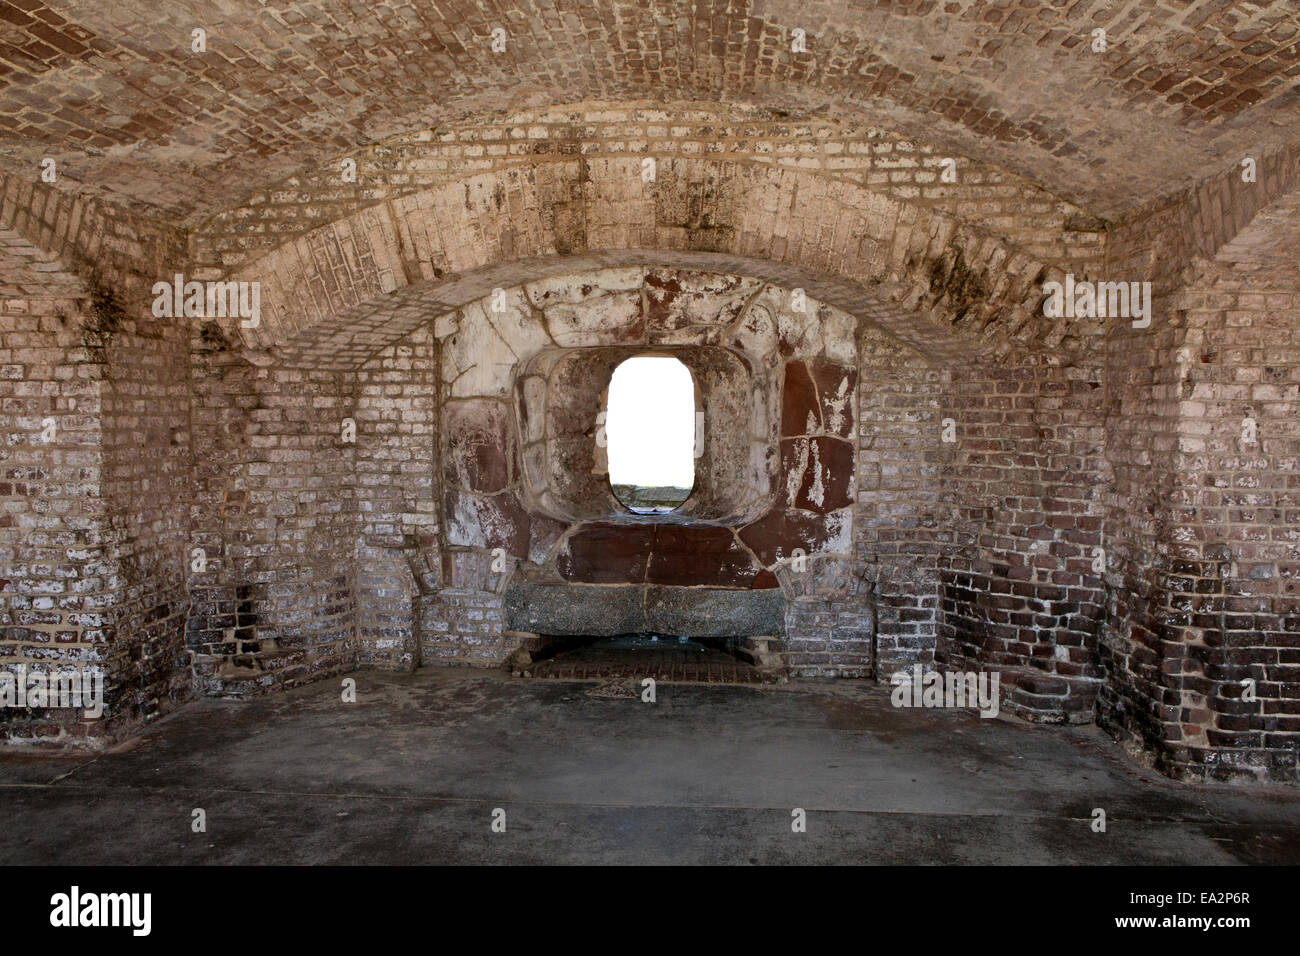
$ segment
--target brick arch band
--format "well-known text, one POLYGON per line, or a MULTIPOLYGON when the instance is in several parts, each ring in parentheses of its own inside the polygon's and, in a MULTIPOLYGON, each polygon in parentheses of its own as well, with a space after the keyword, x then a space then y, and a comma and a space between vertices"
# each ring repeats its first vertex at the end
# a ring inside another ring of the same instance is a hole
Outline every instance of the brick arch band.
POLYGON ((262 283, 261 326, 240 333, 252 349, 275 348, 361 318, 367 303, 379 303, 403 289, 493 266, 558 255, 624 255, 617 250, 652 249, 678 253, 714 253, 829 277, 858 301, 844 304, 855 312, 875 300, 896 315, 890 331, 930 352, 960 359, 1069 352, 1097 331, 1084 323, 1043 318, 1041 282, 1057 270, 1000 239, 935 210, 799 170, 752 163, 678 159, 658 162, 655 182, 644 182, 640 160, 629 158, 583 164, 581 180, 561 162, 488 173, 377 204, 291 240, 257 260, 239 266, 228 278, 262 283))

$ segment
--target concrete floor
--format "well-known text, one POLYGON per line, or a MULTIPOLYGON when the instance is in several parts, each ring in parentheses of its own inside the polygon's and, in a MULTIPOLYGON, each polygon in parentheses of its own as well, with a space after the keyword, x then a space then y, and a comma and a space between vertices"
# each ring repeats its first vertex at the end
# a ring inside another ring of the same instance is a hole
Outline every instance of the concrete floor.
POLYGON ((499 673, 430 669, 411 675, 359 672, 357 704, 341 703, 338 679, 247 702, 201 700, 149 728, 147 733, 97 758, 0 753, 0 863, 141 863, 958 863, 1211 864, 1300 862, 1300 790, 1184 786, 1136 766, 1095 728, 1040 727, 1002 718, 982 720, 971 712, 894 710, 886 688, 861 682, 795 682, 780 687, 661 685, 655 705, 588 683, 513 679, 499 673), (1089 826, 1094 806, 1107 810, 1108 832, 1095 834, 1089 826), (791 833, 791 809, 807 810, 807 833, 791 833), (192 809, 206 810, 207 834, 191 833, 192 809), (491 832, 491 813, 505 808, 507 832, 491 832))

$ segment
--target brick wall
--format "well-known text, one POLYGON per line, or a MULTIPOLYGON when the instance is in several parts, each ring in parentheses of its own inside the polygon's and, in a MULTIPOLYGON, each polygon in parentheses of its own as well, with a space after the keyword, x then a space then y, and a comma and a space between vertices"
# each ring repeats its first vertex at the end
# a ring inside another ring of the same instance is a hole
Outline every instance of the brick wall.
POLYGON ((103 459, 102 495, 108 512, 107 554, 116 568, 110 620, 114 641, 110 649, 109 669, 121 683, 123 707, 129 715, 149 718, 189 695, 190 681, 184 670, 183 629, 188 606, 184 570, 191 482, 189 335, 174 319, 157 319, 144 309, 101 305, 99 328, 103 346, 91 352, 105 367, 100 418, 103 459))
POLYGON ((1115 229, 1107 249, 1111 277, 1153 276, 1156 295, 1151 329, 1116 328, 1107 345, 1107 455, 1114 473, 1105 526, 1108 556, 1107 604, 1100 650, 1107 677, 1100 699, 1099 721, 1115 734, 1142 742, 1171 773, 1189 776, 1295 778, 1294 745, 1284 730, 1291 703, 1281 699, 1248 707, 1226 678, 1247 672, 1251 660, 1277 673, 1296 626, 1286 599, 1289 528, 1286 429, 1278 430, 1294 360, 1288 336, 1292 263, 1260 261, 1260 245, 1278 255, 1295 242, 1278 226, 1295 204, 1288 192, 1300 178, 1294 149, 1258 156, 1257 183, 1244 183, 1237 163, 1220 175, 1129 217, 1115 229), (1231 443, 1250 412, 1271 432, 1270 456, 1231 443), (1241 581, 1239 552, 1258 548, 1261 558, 1253 573, 1268 576, 1241 581), (1259 295, 1235 300, 1247 287, 1259 295))
POLYGON ((189 680, 178 669, 186 604, 181 563, 189 466, 187 337, 172 321, 153 319, 146 296, 151 270, 170 253, 180 262, 178 235, 152 222, 42 186, 3 176, 0 180, 0 220, 15 227, 5 233, 8 253, 21 252, 22 262, 6 261, 5 280, 15 285, 7 306, 13 327, 4 329, 27 360, 13 363, 14 410, 48 403, 50 411, 73 416, 56 430, 54 471, 37 468, 22 477, 45 476, 57 484, 24 485, 23 506, 13 501, 15 554, 27 553, 14 578, 44 571, 34 549, 40 549, 62 583, 48 583, 46 599, 76 612, 67 627, 52 620, 45 660, 96 664, 106 674, 106 719, 81 726, 65 714, 42 726, 38 733, 74 733, 91 744, 136 719, 154 716, 188 694, 189 680), (42 512, 68 524, 62 532, 39 527, 42 512), (94 569, 74 585, 73 565, 94 569), (76 477, 53 477, 74 466, 76 477))
POLYGON ((1110 478, 1103 457, 1102 371, 1099 365, 1059 367, 1041 363, 980 371, 954 370, 942 412, 954 422, 957 440, 938 453, 942 466, 942 499, 947 508, 943 525, 952 542, 941 557, 942 594, 939 657, 948 668, 1000 669, 1007 709, 1033 720, 1091 722, 1100 674, 1096 644, 1102 601, 1100 575, 1092 570, 1094 548, 1101 547, 1102 507, 1099 492, 1110 478))
POLYGON ((360 529, 356 498, 355 465, 358 445, 343 441, 343 419, 357 417, 356 378, 304 367, 254 365, 233 350, 214 322, 195 323, 193 329, 194 443, 201 452, 196 464, 189 546, 205 549, 206 571, 189 570, 189 587, 193 605, 185 636, 203 686, 224 693, 241 693, 279 683, 294 683, 351 666, 355 652, 355 548, 360 529))
MULTIPOLYGON (((76 668, 101 673, 108 669, 111 603, 115 569, 102 490, 104 457, 100 432, 105 366, 91 355, 96 319, 85 284, 39 250, 8 229, 0 230, 0 503, 0 667, 10 671, 76 668)), ((0 737, 23 739, 83 738, 99 729, 84 721, 80 712, 0 709, 0 737)))
POLYGON ((937 450, 940 431, 940 405, 947 389, 944 370, 877 329, 865 324, 859 336, 859 405, 861 418, 857 464, 857 514, 855 520, 855 548, 875 609, 876 676, 887 680, 892 673, 914 663, 932 664, 934 657, 939 587, 937 574, 939 550, 949 532, 942 524, 938 509, 940 488, 937 450))
POLYGON ((434 495, 437 353, 428 329, 381 351, 354 373, 324 372, 307 367, 259 367, 234 351, 215 323, 202 323, 195 332, 195 437, 204 454, 197 466, 198 482, 191 532, 192 546, 204 548, 209 569, 189 575, 194 604, 187 633, 202 687, 214 693, 239 694, 310 679, 358 664, 410 668, 420 664, 420 595, 439 581, 438 512, 434 495), (355 423, 355 443, 344 442, 344 419, 355 423))
POLYGON ((1170 761, 1186 775, 1259 776, 1300 780, 1300 710, 1292 692, 1300 676, 1300 488, 1296 473, 1300 460, 1300 288, 1292 265, 1270 272, 1234 272, 1235 242, 1220 253, 1220 260, 1180 296, 1187 322, 1182 347, 1193 354, 1180 368, 1169 551, 1167 643, 1160 684, 1162 704, 1177 693, 1176 707, 1158 711, 1170 761), (1243 421, 1255 422, 1255 441, 1246 440, 1243 421), (1240 684, 1247 679, 1255 681, 1253 702, 1240 684))
POLYGON ((358 370, 356 418, 359 433, 355 475, 360 527, 357 558, 358 662, 410 670, 421 663, 424 600, 439 585, 441 569, 439 496, 437 490, 439 351, 431 329, 425 329, 400 343, 386 348, 358 370))

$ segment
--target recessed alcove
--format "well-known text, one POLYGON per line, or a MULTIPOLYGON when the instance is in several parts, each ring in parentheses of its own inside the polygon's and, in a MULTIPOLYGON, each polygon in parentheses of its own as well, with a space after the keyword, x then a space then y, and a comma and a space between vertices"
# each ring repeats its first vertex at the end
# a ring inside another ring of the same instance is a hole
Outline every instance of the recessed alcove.
POLYGON ((521 438, 524 486, 531 506, 559 520, 631 522, 640 519, 685 524, 694 521, 731 525, 745 522, 769 507, 775 487, 777 452, 776 411, 770 402, 753 403, 752 395, 777 386, 770 371, 754 368, 741 351, 713 345, 673 345, 649 350, 634 345, 542 350, 525 365, 515 384, 515 404, 521 438), (671 362, 689 377, 691 467, 689 493, 669 509, 637 511, 618 499, 610 474, 608 437, 609 396, 617 370, 638 359, 671 362))
POLYGON ((542 642, 527 666, 527 676, 556 679, 597 679, 624 678, 628 683, 627 694, 639 693, 646 678, 662 682, 742 683, 761 684, 774 682, 781 675, 770 665, 770 655, 766 655, 767 643, 737 638, 709 638, 637 633, 593 638, 551 638, 542 642))

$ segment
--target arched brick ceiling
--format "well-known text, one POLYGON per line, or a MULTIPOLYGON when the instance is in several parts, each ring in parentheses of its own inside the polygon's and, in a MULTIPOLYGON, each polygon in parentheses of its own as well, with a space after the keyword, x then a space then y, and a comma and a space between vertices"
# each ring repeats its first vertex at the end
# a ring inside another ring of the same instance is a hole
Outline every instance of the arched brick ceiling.
POLYGON ((72 300, 84 298, 89 294, 82 280, 64 267, 63 263, 30 243, 12 230, 0 228, 0 301, 0 316, 11 316, 25 311, 25 299, 31 296, 57 297, 72 300))
POLYGON ((497 288, 516 288, 519 284, 567 275, 590 274, 604 269, 661 267, 702 274, 743 276, 780 290, 803 289, 814 303, 823 303, 870 324, 929 361, 974 361, 970 343, 936 321, 889 302, 858 282, 768 260, 700 251, 624 249, 593 256, 541 256, 488 265, 446 278, 404 287, 387 296, 369 298, 299 329, 264 328, 256 332, 240 330, 236 319, 218 319, 229 342, 243 341, 245 357, 259 364, 283 363, 343 371, 358 368, 378 351, 398 341, 437 317, 450 314, 473 301, 486 298, 497 288))
POLYGON ((85 188, 152 207, 190 225, 303 167, 398 133, 488 111, 574 101, 660 98, 746 104, 875 124, 1008 168, 1099 215, 1109 215, 1182 187, 1250 153, 1293 141, 1300 110, 1300 10, 1293 0, 893 0, 481 0, 302 0, 225 0, 0 0, 0 154, 7 169, 35 171, 43 155, 62 160, 64 188, 85 188), (1108 53, 1089 52, 1089 32, 1100 25, 1110 33, 1108 53), (499 25, 510 31, 507 53, 491 53, 488 33, 499 25), (209 52, 190 53, 190 32, 197 26, 209 31, 209 52), (788 29, 807 30, 809 53, 790 53, 788 29))
POLYGON ((1300 189, 1288 193, 1256 214, 1248 226, 1217 251, 1215 262, 1231 266, 1241 278, 1247 278, 1267 288, 1300 288, 1300 277, 1297 273, 1297 252, 1300 248, 1300 189))
MULTIPOLYGON (((355 306, 404 288, 530 257, 640 249, 665 262, 675 252, 704 250, 762 260, 862 286, 897 315, 944 334, 952 353, 995 357, 1031 347, 1045 349, 1060 359, 1099 335, 1100 325, 1069 319, 1042 321, 1040 281, 1058 271, 987 234, 920 207, 907 206, 849 184, 834 184, 804 171, 703 161, 685 162, 675 184, 666 179, 642 192, 635 157, 589 170, 596 176, 592 198, 580 220, 545 215, 539 196, 553 192, 554 168, 486 173, 371 206, 299 236, 232 272, 231 279, 260 284, 261 324, 245 338, 267 348, 355 306), (662 205, 696 176, 689 169, 730 166, 714 178, 720 185, 708 207, 725 226, 716 232, 693 230, 661 220, 662 205)), ((896 335, 930 355, 944 350, 926 343, 895 329, 896 335)), ((861 315, 848 301, 830 293, 825 300, 861 315)), ((348 321, 363 327, 359 314, 348 321)))

